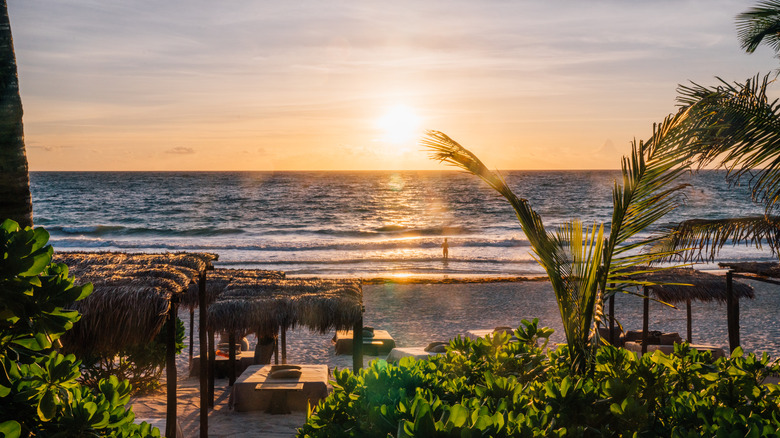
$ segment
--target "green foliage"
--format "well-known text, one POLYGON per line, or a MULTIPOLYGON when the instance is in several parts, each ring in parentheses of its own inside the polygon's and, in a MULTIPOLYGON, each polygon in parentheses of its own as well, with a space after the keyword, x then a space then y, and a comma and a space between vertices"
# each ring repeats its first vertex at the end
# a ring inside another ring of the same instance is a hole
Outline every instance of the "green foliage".
POLYGON ((423 361, 405 357, 397 365, 378 360, 356 375, 348 370, 334 371, 333 393, 314 408, 303 427, 298 430, 298 437, 555 437, 572 436, 591 437, 654 436, 683 437, 716 436, 775 436, 780 426, 780 386, 762 383, 768 375, 780 371, 780 366, 766 356, 745 355, 739 349, 729 358, 714 360, 710 353, 700 353, 684 344, 676 346, 673 354, 665 355, 659 352, 639 358, 632 352, 606 345, 596 349, 592 374, 573 376, 567 346, 546 352, 546 344, 552 330, 538 327, 538 321, 526 321, 515 331, 516 343, 503 334, 476 340, 457 338, 451 341, 446 354, 423 361))
POLYGON ((609 226, 609 234, 605 235, 603 224, 586 227, 578 219, 563 225, 553 232, 547 229, 538 213, 531 207, 528 201, 515 195, 500 175, 488 169, 477 156, 443 133, 430 130, 420 143, 430 150, 432 158, 461 168, 479 177, 508 200, 513 208, 533 251, 534 258, 545 269, 557 300, 571 359, 572 372, 580 374, 589 372, 597 343, 594 328, 602 318, 602 303, 605 296, 646 282, 630 280, 631 275, 644 273, 636 271, 637 266, 651 264, 669 255, 657 251, 650 245, 658 240, 659 236, 639 237, 653 224, 676 208, 678 191, 687 185, 672 185, 676 178, 686 172, 689 164, 685 156, 668 153, 675 147, 689 142, 695 135, 682 127, 688 115, 682 111, 668 117, 659 125, 654 125, 652 137, 646 142, 633 142, 631 154, 623 159, 621 165, 622 181, 614 183, 612 220, 609 226), (650 248, 637 253, 638 248, 650 248))
MULTIPOLYGON (((135 394, 149 393, 160 387, 160 380, 165 367, 166 349, 166 340, 169 327, 166 323, 152 342, 128 347, 119 352, 116 358, 97 357, 83 358, 82 363, 82 375, 79 380, 89 387, 96 387, 102 379, 114 376, 121 380, 127 380, 132 386, 135 394)), ((183 322, 177 317, 176 330, 176 343, 175 350, 178 355, 184 347, 185 327, 183 322)))
POLYGON ((78 312, 66 310, 73 302, 85 298, 92 290, 91 284, 76 286, 64 264, 51 264, 52 248, 48 244, 48 233, 42 229, 20 229, 16 222, 6 220, 0 224, 0 366, 0 432, 5 438, 22 436, 79 437, 101 436, 124 437, 159 437, 159 430, 146 424, 133 424, 134 414, 127 408, 131 387, 129 383, 113 378, 102 380, 94 392, 78 383, 80 362, 72 355, 63 356, 54 349, 57 339, 79 319, 78 312))

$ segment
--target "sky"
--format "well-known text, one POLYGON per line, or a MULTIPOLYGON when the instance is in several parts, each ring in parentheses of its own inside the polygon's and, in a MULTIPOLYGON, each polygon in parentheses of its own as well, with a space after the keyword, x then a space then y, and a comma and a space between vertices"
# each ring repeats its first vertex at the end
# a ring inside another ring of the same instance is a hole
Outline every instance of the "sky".
POLYGON ((345 1, 63 0, 8 0, 24 113, 25 138, 30 170, 360 170, 445 169, 416 144, 425 130, 441 130, 477 154, 492 169, 616 169, 632 140, 650 137, 653 124, 675 110, 676 86, 693 81, 703 85, 716 84, 716 76, 736 82, 779 68, 780 63, 766 47, 749 56, 740 49, 733 18, 756 1, 717 0, 601 1, 450 0, 446 1, 345 1))

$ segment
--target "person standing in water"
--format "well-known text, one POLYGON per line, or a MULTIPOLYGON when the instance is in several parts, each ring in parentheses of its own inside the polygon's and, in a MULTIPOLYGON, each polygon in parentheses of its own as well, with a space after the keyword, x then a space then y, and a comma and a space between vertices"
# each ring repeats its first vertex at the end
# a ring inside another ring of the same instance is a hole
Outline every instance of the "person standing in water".
POLYGON ((449 246, 447 240, 447 238, 446 237, 442 245, 443 255, 443 257, 446 261, 448 258, 448 250, 449 246))

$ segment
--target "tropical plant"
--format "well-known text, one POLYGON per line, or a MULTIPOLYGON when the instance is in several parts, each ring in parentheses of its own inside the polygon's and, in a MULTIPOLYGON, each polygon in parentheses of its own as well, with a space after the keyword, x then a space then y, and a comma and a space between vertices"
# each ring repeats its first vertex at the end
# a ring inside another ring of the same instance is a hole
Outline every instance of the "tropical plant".
POLYGON ((552 330, 539 327, 536 321, 524 321, 514 333, 517 342, 504 333, 476 340, 457 338, 449 343, 446 354, 426 360, 404 358, 396 365, 378 359, 357 374, 344 370, 334 372, 333 392, 310 413, 304 426, 298 430, 298 437, 557 437, 572 436, 591 437, 654 436, 660 437, 739 436, 776 436, 780 423, 780 386, 762 383, 768 375, 780 371, 780 366, 766 355, 746 355, 738 348, 730 358, 713 360, 711 353, 701 353, 685 344, 678 344, 673 354, 666 355, 659 352, 638 357, 629 351, 607 345, 598 348, 594 357, 594 370, 591 376, 571 376, 569 356, 565 351, 544 348, 552 330))
POLYGON ((605 236, 603 223, 587 228, 577 219, 551 232, 546 229, 539 214, 531 208, 527 200, 515 195, 500 175, 491 171, 471 152, 443 133, 430 130, 421 142, 432 152, 432 158, 461 168, 479 177, 508 200, 514 209, 537 260, 547 273, 557 299, 574 373, 585 372, 595 350, 596 342, 591 342, 594 323, 601 321, 603 298, 609 294, 627 290, 626 286, 646 283, 630 280, 631 275, 646 272, 639 268, 667 255, 656 251, 640 253, 638 249, 658 240, 658 236, 640 237, 654 222, 673 210, 677 206, 676 194, 685 184, 673 185, 674 180, 687 169, 686 160, 667 152, 674 145, 685 143, 690 133, 679 128, 688 115, 683 111, 668 117, 656 128, 648 142, 632 142, 632 154, 622 160, 622 183, 616 182, 613 189, 613 212, 608 235, 605 236))
POLYGON ((7 438, 38 436, 85 437, 98 436, 131 437, 159 436, 159 430, 145 423, 133 424, 134 415, 131 409, 125 407, 129 400, 131 387, 127 381, 121 382, 115 377, 100 381, 94 391, 78 383, 80 362, 72 355, 62 356, 55 348, 61 335, 79 319, 78 312, 66 309, 75 301, 83 299, 92 292, 91 284, 77 286, 69 275, 67 265, 51 263, 52 247, 46 244, 50 235, 41 228, 21 228, 15 221, 7 220, 0 224, 0 341, 0 433, 7 438))
MULTIPOLYGON (((743 83, 729 83, 719 78, 716 85, 707 87, 695 84, 679 87, 679 102, 689 114, 686 125, 698 134, 696 140, 683 145, 676 153, 687 155, 701 167, 714 164, 727 169, 727 180, 731 183, 738 183, 746 179, 752 190, 753 201, 764 204, 765 216, 720 219, 712 220, 696 219, 683 222, 669 229, 669 236, 663 247, 670 250, 691 248, 681 254, 689 260, 704 259, 713 260, 725 244, 748 244, 761 249, 765 243, 775 255, 780 255, 780 218, 774 212, 780 202, 780 106, 777 99, 769 100, 769 87, 773 82, 768 75, 752 77, 743 83)), ((751 54, 760 44, 766 44, 780 54, 780 1, 763 1, 737 17, 738 35, 743 48, 751 54)))
POLYGON ((32 226, 32 208, 29 181, 28 166, 23 136, 22 113, 22 106, 19 90, 17 68, 12 36, 6 0, 0 0, 0 79, 0 100, 2 104, 0 108, 0 219, 10 218, 25 226, 32 226))
POLYGON ((771 47, 776 53, 780 53, 780 1, 775 0, 759 1, 754 7, 737 16, 737 25, 738 37, 742 46, 748 53, 752 53, 763 43, 771 47))
MULTIPOLYGON (((80 381, 89 387, 97 388, 101 380, 114 376, 120 380, 127 380, 132 386, 134 394, 143 394, 151 392, 160 387, 160 382, 166 363, 166 341, 168 334, 168 324, 164 324, 160 331, 151 342, 127 347, 118 352, 115 357, 93 356, 81 358, 82 362, 80 381)), ((175 351, 178 355, 184 347, 185 330, 184 324, 178 317, 176 323, 176 335, 175 351)))

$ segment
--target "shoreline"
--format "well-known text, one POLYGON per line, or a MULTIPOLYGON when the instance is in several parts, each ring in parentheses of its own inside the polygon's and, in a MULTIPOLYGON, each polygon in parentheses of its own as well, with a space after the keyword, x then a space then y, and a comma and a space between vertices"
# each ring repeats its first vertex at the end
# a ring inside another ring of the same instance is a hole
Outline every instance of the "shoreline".
POLYGON ((470 284, 497 283, 532 282, 547 281, 550 279, 545 275, 511 276, 487 276, 478 274, 453 277, 437 275, 430 275, 422 274, 420 275, 383 276, 368 278, 361 278, 363 285, 369 285, 386 284, 390 283, 395 284, 470 284))
MULTIPOLYGON (((448 341, 471 330, 489 329, 500 326, 518 327, 522 320, 538 318, 540 326, 554 329, 550 342, 556 343, 565 342, 559 311, 550 286, 543 277, 410 277, 377 277, 366 280, 364 292, 365 324, 388 331, 394 338, 397 347, 421 347, 431 342, 448 341)), ((291 438, 305 420, 305 413, 297 412, 290 416, 274 416, 260 412, 234 412, 228 406, 230 390, 226 379, 216 379, 216 407, 209 412, 210 436, 219 437, 257 436, 258 429, 269 431, 263 436, 291 438)), ((756 289, 756 299, 741 301, 741 343, 746 352, 769 352, 772 358, 780 357, 780 325, 773 310, 780 304, 779 286, 751 282, 756 289)), ((336 355, 332 341, 333 332, 321 333, 298 327, 287 332, 288 364, 326 364, 331 369, 352 369, 352 355, 336 355)), ((190 337, 188 308, 179 308, 179 316, 185 324, 185 347, 176 359, 179 390, 177 394, 179 420, 186 436, 197 436, 199 424, 199 381, 189 376, 189 342, 194 344, 194 355, 200 354, 199 337, 190 337)), ((725 307, 718 303, 697 303, 693 308, 693 337, 695 342, 726 348, 727 340, 725 307)), ((667 332, 685 333, 686 311, 673 309, 651 303, 650 328, 667 332)), ((162 388, 151 394, 134 396, 131 403, 138 418, 155 419, 165 418, 165 393, 162 388)), ((627 330, 641 329, 642 300, 629 296, 620 296, 616 301, 616 315, 627 330)), ((364 365, 375 359, 384 359, 386 355, 374 356, 365 355, 364 365)), ((194 327, 197 334, 199 309, 195 309, 194 327)), ((248 335, 251 350, 255 341, 254 335, 248 335)))

